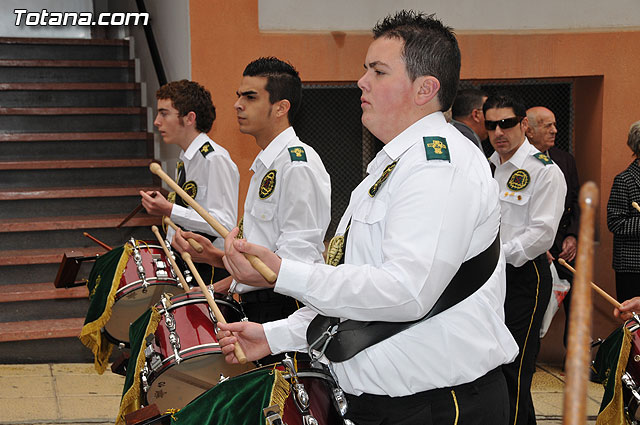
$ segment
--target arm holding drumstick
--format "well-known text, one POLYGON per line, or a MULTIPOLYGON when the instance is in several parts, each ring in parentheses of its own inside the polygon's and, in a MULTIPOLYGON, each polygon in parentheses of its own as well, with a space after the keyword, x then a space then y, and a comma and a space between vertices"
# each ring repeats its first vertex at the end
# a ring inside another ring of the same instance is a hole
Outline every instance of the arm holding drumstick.
MULTIPOLYGON (((202 280, 195 266, 192 261, 190 254, 183 252, 182 257, 189 267, 208 303, 216 319, 220 323, 225 324, 227 323, 222 313, 219 309, 213 297, 202 280)), ((243 364, 247 362, 247 359, 242 349, 238 343, 235 343, 234 348, 234 353, 239 363, 243 364)))
MULTIPOLYGON (((181 196, 185 202, 191 206, 214 230, 224 237, 228 235, 229 231, 216 220, 201 206, 192 198, 164 172, 159 164, 155 163, 151 163, 149 167, 152 172, 157 175, 175 191, 177 195, 181 196)), ((272 283, 276 281, 277 275, 270 269, 257 257, 247 254, 246 257, 251 264, 264 278, 267 282, 272 283)))

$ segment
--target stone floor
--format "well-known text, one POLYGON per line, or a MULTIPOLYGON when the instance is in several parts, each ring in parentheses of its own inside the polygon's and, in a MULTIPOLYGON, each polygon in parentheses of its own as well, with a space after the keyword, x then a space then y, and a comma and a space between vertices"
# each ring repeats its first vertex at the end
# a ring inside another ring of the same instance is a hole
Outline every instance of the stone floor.
MULTIPOLYGON (((100 425, 113 424, 118 411, 119 402, 125 377, 113 374, 108 370, 101 376, 96 374, 92 364, 33 364, 31 365, 0 365, 0 425, 25 425, 29 424, 48 425, 68 424, 100 425)), ((533 384, 532 392, 539 425, 554 425, 562 423, 564 375, 557 367, 539 365, 533 384)), ((602 395, 602 386, 590 382, 588 392, 588 425, 594 424, 602 395)))

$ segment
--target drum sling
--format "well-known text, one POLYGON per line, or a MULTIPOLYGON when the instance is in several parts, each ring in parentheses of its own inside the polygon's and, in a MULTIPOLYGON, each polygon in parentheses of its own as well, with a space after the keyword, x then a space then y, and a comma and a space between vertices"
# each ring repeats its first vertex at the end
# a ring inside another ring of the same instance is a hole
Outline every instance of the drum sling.
POLYGON ((492 244, 480 254, 462 263, 457 272, 429 312, 421 318, 413 321, 405 322, 390 322, 345 320, 341 322, 339 318, 325 316, 318 314, 309 325, 306 336, 310 354, 316 350, 334 362, 341 362, 349 359, 359 352, 437 314, 446 310, 467 298, 477 291, 489 278, 493 273, 498 262, 500 251, 500 240, 499 232, 492 244))

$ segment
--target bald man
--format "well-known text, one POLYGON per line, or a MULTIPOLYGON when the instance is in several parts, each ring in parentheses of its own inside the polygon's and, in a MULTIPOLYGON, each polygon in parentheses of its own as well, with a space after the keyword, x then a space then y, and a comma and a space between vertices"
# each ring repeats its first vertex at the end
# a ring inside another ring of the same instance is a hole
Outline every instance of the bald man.
MULTIPOLYGON (((537 149, 551 157, 552 161, 558 165, 563 173, 567 187, 563 214, 558 229, 553 245, 547 253, 547 257, 550 263, 554 261, 560 277, 572 282, 572 274, 565 268, 557 263, 557 259, 561 258, 568 262, 573 263, 577 249, 577 238, 579 227, 579 184, 577 168, 573 155, 555 146, 555 139, 557 132, 555 115, 550 109, 540 106, 536 106, 527 110, 527 116, 529 123, 529 127, 526 133, 529 140, 537 149)), ((566 346, 567 329, 570 300, 570 291, 563 301, 566 316, 564 341, 566 346)))

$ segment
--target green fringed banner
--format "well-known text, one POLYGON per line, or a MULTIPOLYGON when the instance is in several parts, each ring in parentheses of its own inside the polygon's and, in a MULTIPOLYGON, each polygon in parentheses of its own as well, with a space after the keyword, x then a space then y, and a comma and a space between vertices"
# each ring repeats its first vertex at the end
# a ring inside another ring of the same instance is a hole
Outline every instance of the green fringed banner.
POLYGON ((140 373, 144 367, 145 359, 144 350, 146 337, 156 331, 161 316, 156 307, 151 307, 130 325, 129 332, 131 353, 126 370, 127 370, 118 416, 116 421, 116 425, 125 423, 124 416, 141 408, 141 402, 140 373))
POLYGON ((172 425, 265 425, 265 419, 263 409, 272 405, 278 404, 282 413, 285 401, 289 394, 289 384, 284 378, 279 370, 272 368, 261 368, 246 373, 223 382, 201 395, 172 416, 172 425))
POLYGON ((101 331, 110 318, 115 297, 121 278, 129 258, 131 250, 128 244, 108 252, 97 258, 90 273, 87 285, 90 293, 90 304, 80 336, 81 342, 93 351, 95 358, 94 365, 97 372, 101 375, 108 365, 108 361, 113 345, 107 341, 101 331))
POLYGON ((593 366, 597 377, 603 385, 605 390, 601 404, 599 414, 597 418, 596 425, 627 425, 624 409, 621 376, 625 372, 630 353, 632 334, 626 326, 624 326, 615 330, 601 345, 598 350, 593 366))

